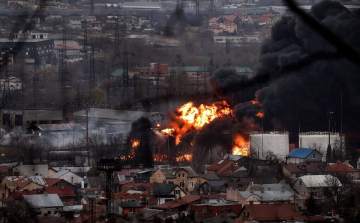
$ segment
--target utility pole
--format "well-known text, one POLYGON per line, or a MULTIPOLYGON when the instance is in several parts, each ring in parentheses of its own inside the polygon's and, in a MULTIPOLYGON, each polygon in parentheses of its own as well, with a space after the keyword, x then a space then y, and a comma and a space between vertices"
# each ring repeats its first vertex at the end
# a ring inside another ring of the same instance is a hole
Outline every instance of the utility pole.
POLYGON ((195 0, 196 2, 196 15, 200 15, 200 0, 195 0))
POLYGON ((326 158, 326 162, 328 162, 328 163, 333 161, 331 144, 331 120, 334 113, 335 112, 330 111, 329 113, 328 111, 329 123, 329 127, 328 131, 329 135, 329 139, 327 151, 326 158))
POLYGON ((123 89, 122 96, 121 107, 127 108, 131 106, 130 100, 129 97, 129 82, 128 57, 128 53, 127 48, 126 41, 124 42, 123 61, 123 89))
POLYGON ((11 101, 11 95, 9 79, 9 69, 8 71, 9 63, 9 56, 11 48, 10 49, 10 50, 5 52, 5 53, 3 57, 3 66, 5 66, 5 70, 4 85, 3 90, 2 103, 2 107, 4 107, 8 106, 11 101))
POLYGON ((79 84, 78 83, 77 88, 76 101, 75 110, 77 110, 81 107, 82 103, 82 100, 80 90, 79 84))
POLYGON ((158 71, 157 73, 156 88, 156 105, 158 110, 160 109, 159 100, 159 85, 161 72, 160 74, 160 62, 158 62, 157 67, 158 71))
POLYGON ((90 0, 90 15, 94 15, 94 0, 90 0))
POLYGON ((94 47, 93 41, 91 38, 91 44, 90 61, 90 70, 89 87, 89 96, 91 96, 92 91, 95 86, 96 77, 95 76, 95 63, 94 50, 95 52, 94 47))
POLYGON ((59 71, 60 87, 61 100, 63 108, 66 108, 66 103, 67 105, 66 98, 66 89, 65 82, 67 75, 66 56, 66 32, 64 28, 63 33, 63 44, 59 54, 59 63, 58 67, 59 71))
POLYGON ((114 43, 114 53, 113 55, 112 68, 115 64, 116 57, 120 59, 121 56, 120 51, 120 40, 119 23, 118 18, 116 19, 114 19, 114 38, 115 36, 114 43))
POLYGON ((25 107, 25 95, 24 97, 25 89, 25 75, 24 62, 25 62, 24 60, 22 64, 21 79, 21 88, 22 102, 22 106, 25 107))
POLYGON ((38 97, 37 99, 38 95, 37 93, 38 85, 38 76, 36 71, 36 67, 33 74, 33 98, 34 102, 33 107, 36 108, 37 106, 37 101, 38 97))
POLYGON ((85 27, 84 33, 84 37, 83 52, 84 56, 83 57, 83 80, 85 80, 87 70, 89 65, 88 62, 89 62, 88 59, 88 41, 87 30, 85 27))
POLYGON ((108 65, 107 76, 108 80, 107 89, 107 108, 111 108, 110 101, 111 85, 111 80, 110 80, 111 78, 110 73, 110 69, 108 65))
POLYGON ((89 140, 89 120, 88 115, 90 109, 89 107, 85 109, 86 113, 86 147, 88 154, 88 166, 90 166, 90 155, 89 140))

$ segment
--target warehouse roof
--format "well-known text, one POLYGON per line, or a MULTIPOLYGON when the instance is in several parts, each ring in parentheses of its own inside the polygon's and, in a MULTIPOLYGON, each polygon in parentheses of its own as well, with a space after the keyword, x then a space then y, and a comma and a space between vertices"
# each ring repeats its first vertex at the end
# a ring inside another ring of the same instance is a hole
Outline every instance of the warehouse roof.
POLYGON ((260 197, 261 197, 262 201, 271 201, 284 200, 282 201, 290 200, 290 198, 294 196, 294 193, 293 193, 289 191, 282 192, 280 191, 263 191, 265 192, 257 191, 252 192, 248 191, 239 191, 240 195, 246 199, 252 195, 256 195, 260 197))
POLYGON ((289 157, 299 158, 303 158, 303 159, 310 155, 312 152, 316 151, 315 149, 307 148, 297 148, 293 150, 284 158, 291 158, 289 157))

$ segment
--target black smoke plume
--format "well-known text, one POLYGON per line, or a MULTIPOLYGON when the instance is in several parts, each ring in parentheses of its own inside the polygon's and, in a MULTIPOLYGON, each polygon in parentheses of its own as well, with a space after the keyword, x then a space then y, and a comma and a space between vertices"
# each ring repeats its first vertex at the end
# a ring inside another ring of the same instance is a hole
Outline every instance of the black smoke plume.
MULTIPOLYGON (((345 56, 338 51, 336 46, 326 40, 299 18, 293 17, 283 17, 272 29, 271 37, 263 44, 259 59, 259 64, 251 78, 236 74, 233 70, 223 69, 217 71, 211 79, 211 83, 217 96, 234 102, 235 106, 234 111, 237 120, 241 125, 244 118, 255 118, 256 123, 262 123, 255 115, 260 111, 265 113, 264 124, 264 130, 288 130, 291 134, 291 141, 296 141, 299 125, 301 126, 301 131, 328 131, 328 120, 327 113, 332 110, 335 114, 332 126, 333 130, 340 131, 341 93, 343 98, 343 133, 351 135, 360 130, 358 123, 358 112, 360 108, 360 65, 353 61, 349 61, 345 56), (254 99, 259 103, 250 103, 254 99)), ((337 2, 324 1, 312 7, 311 14, 319 23, 355 50, 359 51, 360 45, 360 10, 350 11, 337 2)))

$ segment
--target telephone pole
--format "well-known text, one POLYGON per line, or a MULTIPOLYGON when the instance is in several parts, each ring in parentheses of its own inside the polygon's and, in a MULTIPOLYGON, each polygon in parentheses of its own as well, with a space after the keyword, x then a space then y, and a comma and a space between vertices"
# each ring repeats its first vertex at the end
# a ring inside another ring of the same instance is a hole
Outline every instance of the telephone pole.
POLYGON ((95 52, 94 47, 93 41, 91 38, 91 44, 90 61, 90 70, 89 87, 89 96, 91 96, 92 91, 95 86, 96 79, 95 74, 95 65, 94 50, 95 52))
POLYGON ((126 41, 124 42, 123 61, 123 83, 122 94, 121 107, 125 108, 129 108, 131 105, 129 95, 129 77, 128 58, 128 53, 127 48, 126 41))

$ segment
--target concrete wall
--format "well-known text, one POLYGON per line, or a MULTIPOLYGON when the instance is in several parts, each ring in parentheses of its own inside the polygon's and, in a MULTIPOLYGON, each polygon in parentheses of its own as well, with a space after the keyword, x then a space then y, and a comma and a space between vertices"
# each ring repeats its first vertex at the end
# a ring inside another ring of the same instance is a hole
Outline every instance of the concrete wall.
POLYGON ((266 157, 266 153, 269 151, 273 152, 277 156, 282 159, 289 153, 289 136, 287 132, 283 133, 284 134, 278 133, 276 133, 272 134, 268 132, 261 134, 261 132, 258 132, 254 133, 250 133, 250 146, 259 153, 259 158, 261 159, 265 159, 266 157))

